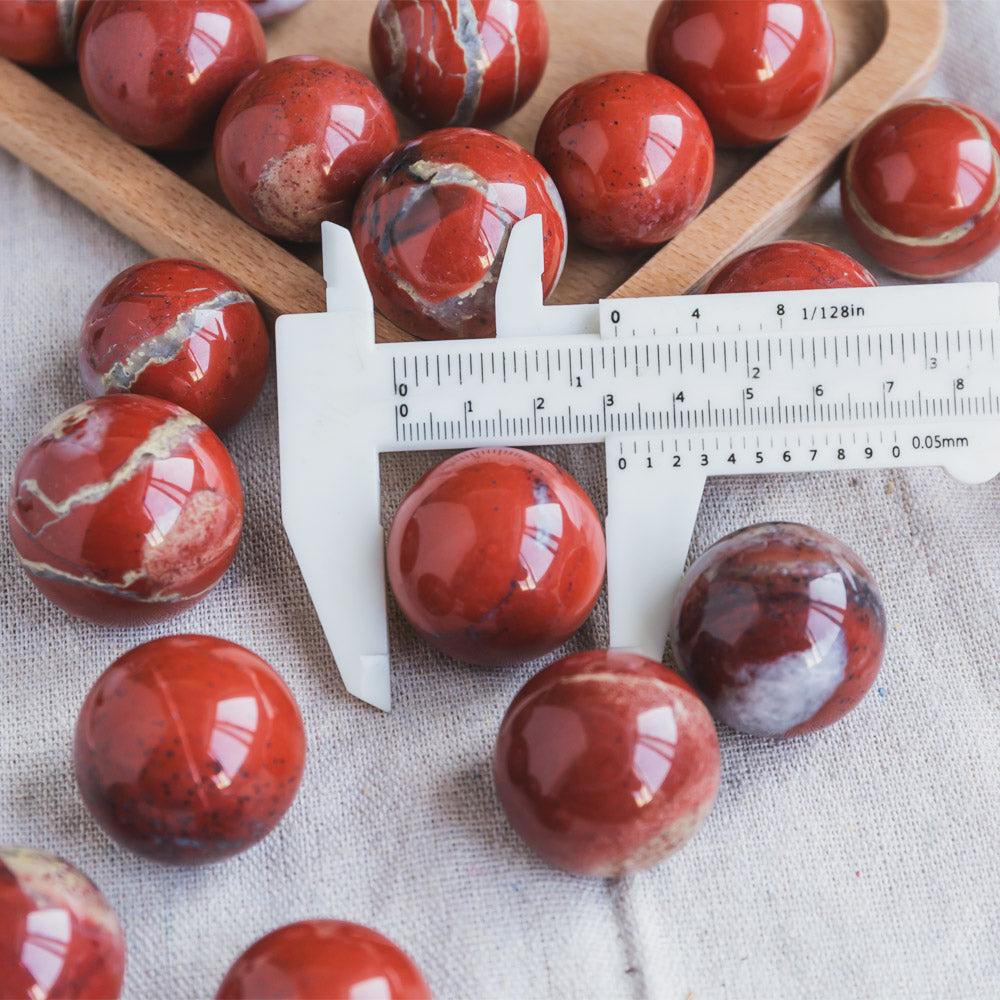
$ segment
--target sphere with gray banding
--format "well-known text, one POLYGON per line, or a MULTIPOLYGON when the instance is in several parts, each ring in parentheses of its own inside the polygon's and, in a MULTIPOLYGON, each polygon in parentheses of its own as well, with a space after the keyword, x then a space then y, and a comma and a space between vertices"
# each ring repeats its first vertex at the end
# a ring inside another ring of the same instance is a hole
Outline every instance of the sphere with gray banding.
POLYGON ((886 626, 883 602, 869 571, 844 543, 814 528, 794 523, 765 523, 739 530, 717 542, 698 558, 683 578, 674 607, 671 636, 678 666, 718 720, 746 733, 762 736, 796 736, 830 725, 855 707, 874 682, 883 656, 886 626))

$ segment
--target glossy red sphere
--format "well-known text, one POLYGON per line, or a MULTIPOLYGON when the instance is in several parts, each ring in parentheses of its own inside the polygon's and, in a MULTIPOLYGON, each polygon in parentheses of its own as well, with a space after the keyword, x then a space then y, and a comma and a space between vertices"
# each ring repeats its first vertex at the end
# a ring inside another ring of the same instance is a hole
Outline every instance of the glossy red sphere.
POLYGON ((321 998, 343 998, 352 1000, 431 1000, 430 990, 413 961, 390 940, 373 930, 357 924, 333 919, 314 919, 286 925, 258 940, 239 957, 226 975, 216 995, 217 1000, 317 1000, 321 998))
POLYGON ((549 29, 539 0, 379 0, 370 29, 370 56, 375 76, 386 95, 399 109, 426 129, 448 126, 492 127, 511 116, 532 96, 544 73, 548 54, 549 29))
POLYGON ((455 455, 431 469, 407 494, 395 515, 388 538, 387 559, 389 582, 401 609, 416 631, 435 647, 461 660, 482 665, 516 664, 542 656, 563 644, 586 620, 601 589, 605 566, 605 544, 600 518, 579 484, 558 466, 534 454, 511 448, 482 448, 455 455))
POLYGON ((269 352, 267 332, 262 316, 246 290, 228 276, 204 264, 180 259, 160 259, 134 265, 118 275, 99 293, 84 318, 78 345, 78 360, 82 381, 90 396, 119 392, 132 392, 168 400, 194 413, 217 433, 223 433, 240 420, 257 399, 266 377, 269 352))
POLYGON ((72 63, 76 57, 76 44, 81 24, 93 0, 1 0, 0 5, 0 55, 27 66, 52 67, 72 63))
POLYGON ((351 231, 377 308, 406 332, 429 339, 495 336, 495 285, 510 230, 517 221, 533 214, 541 214, 544 239, 543 294, 548 295, 556 284, 566 257, 566 224, 561 199, 549 175, 532 155, 510 140, 480 129, 439 129, 402 145, 378 167, 363 187, 354 212, 351 231))
POLYGON ((746 528, 727 536, 708 549, 685 573, 674 608, 671 635, 678 664, 716 718, 737 729, 758 736, 797 736, 832 724, 852 709, 875 681, 884 650, 885 616, 882 600, 868 570, 845 544, 811 527, 789 523, 769 523, 746 528))
POLYGON ((719 785, 720 755, 714 724, 705 707, 683 680, 660 663, 632 653, 600 650, 579 653, 550 664, 526 683, 514 698, 501 723, 494 756, 493 773, 498 798, 514 830, 546 861, 582 875, 613 877, 651 867, 679 849, 697 832, 714 802, 719 785))
POLYGON ((834 64, 834 38, 827 16, 818 0, 664 0, 658 8, 648 35, 647 56, 649 68, 677 84, 692 97, 704 114, 717 143, 726 146, 752 146, 771 142, 785 136, 821 102, 829 86, 834 64))
POLYGON ((807 241, 788 240, 761 245, 739 254, 719 270, 704 289, 705 294, 859 287, 874 287, 877 283, 867 269, 847 254, 826 245, 807 241))
POLYGON ((83 704, 77 724, 74 748, 75 775, 83 800, 101 827, 120 845, 139 854, 170 864, 200 864, 227 858, 257 843, 275 827, 294 800, 304 768, 305 740, 301 717, 293 696, 279 675, 260 657, 233 642, 202 635, 174 635, 146 642, 121 656, 98 679, 83 704))
POLYGON ((359 71, 340 63, 309 56, 291 56, 273 61, 245 80, 230 96, 220 114, 215 134, 215 160, 220 182, 232 206, 245 220, 271 236, 298 241, 319 241, 321 223, 325 220, 347 225, 362 183, 399 141, 397 126, 385 98, 359 71))
POLYGON ((933 279, 958 275, 993 253, 1000 243, 1000 132, 992 120, 964 104, 923 98, 897 106, 876 119, 855 142, 848 155, 841 182, 841 202, 846 223, 859 244, 885 267, 910 278, 933 279))
POLYGON ((714 169, 714 144, 705 119, 692 100, 675 85, 651 73, 624 71, 592 77, 574 85, 557 99, 543 119, 536 139, 535 154, 554 180, 562 198, 571 232, 587 245, 606 250, 629 250, 659 245, 674 236, 696 216, 708 197, 714 169))
POLYGON ((30 442, 17 465, 8 503, 8 525, 16 552, 31 582, 48 598, 70 613, 101 624, 136 625, 169 619, 197 602, 213 587, 231 563, 239 541, 243 515, 242 491, 236 468, 222 443, 202 421, 172 403, 139 395, 109 395, 78 404, 57 417, 30 442))
POLYGON ((78 869, 49 854, 29 848, 0 846, 0 994, 7 1000, 107 1000, 120 996, 125 966, 125 944, 119 921, 102 893, 78 869))
POLYGON ((118 134, 137 145, 156 150, 196 149, 209 144, 217 115, 232 89, 265 61, 265 42, 260 23, 245 0, 97 0, 83 27, 78 50, 80 74, 90 105, 101 120, 118 134))

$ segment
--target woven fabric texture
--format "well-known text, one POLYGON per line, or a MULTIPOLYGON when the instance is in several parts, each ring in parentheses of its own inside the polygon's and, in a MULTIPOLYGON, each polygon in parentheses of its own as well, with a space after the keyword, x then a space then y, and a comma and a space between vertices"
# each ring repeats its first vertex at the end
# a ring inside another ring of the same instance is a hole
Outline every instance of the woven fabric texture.
MULTIPOLYGON (((617 881, 587 880, 550 869, 511 832, 491 790, 490 759, 499 721, 512 696, 540 663, 502 670, 469 669, 427 649, 391 607, 395 707, 386 715, 345 694, 280 523, 276 402, 273 371, 260 403, 226 439, 243 478, 247 502, 245 535, 232 570, 203 602, 174 622, 135 630, 99 628, 73 619, 49 604, 27 583, 7 538, 0 546, 0 678, 0 841, 41 847, 75 862, 101 886, 124 923, 128 947, 127 998, 159 999, 212 996, 228 966, 250 942, 281 923, 333 915, 376 927, 413 955, 438 997, 654 997, 669 1000, 995 997, 1000 986, 1000 836, 998 618, 1000 599, 1000 484, 963 486, 936 469, 712 479, 707 487, 691 549, 694 556, 727 532, 758 521, 784 519, 809 523, 846 541, 869 566, 887 599, 889 643, 878 685, 846 720, 826 731, 787 742, 752 739, 722 727, 723 782, 716 807, 691 845, 657 869, 617 881), (286 820, 262 844, 229 862, 197 869, 165 869, 119 850, 92 821, 76 792, 71 769, 72 730, 81 701, 98 674, 123 651, 148 638, 183 631, 216 634, 252 648, 283 674, 301 705, 310 748, 304 784, 286 820)), ((0 305, 5 349, 0 354, 0 479, 9 484, 22 447, 50 417, 84 398, 74 355, 79 323, 94 294, 119 270, 146 257, 142 250, 9 156, 0 152, 0 305)), ((1000 46, 1000 4, 952 3, 945 57, 926 92, 960 98, 1000 120, 1000 89, 992 72, 1000 46)), ((887 283, 899 283, 858 252, 841 226, 835 188, 790 231, 855 253, 887 283)), ((384 516, 440 454, 383 458, 384 516)), ((603 510, 603 456, 597 446, 545 451, 577 477, 603 510)), ((568 649, 607 644, 605 600, 568 649)), ((965 278, 1000 280, 1000 254, 965 278)))

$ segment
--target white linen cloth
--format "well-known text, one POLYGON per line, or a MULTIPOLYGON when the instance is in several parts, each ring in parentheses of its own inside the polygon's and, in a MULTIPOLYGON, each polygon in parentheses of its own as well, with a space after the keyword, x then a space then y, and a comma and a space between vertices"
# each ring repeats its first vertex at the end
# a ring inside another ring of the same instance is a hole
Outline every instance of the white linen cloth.
MULTIPOLYGON (((490 788, 490 758, 499 720, 513 694, 541 664, 494 671, 461 666, 425 647, 392 609, 394 708, 385 715, 345 694, 280 524, 274 372, 257 407, 227 439, 245 484, 246 530, 236 561, 217 589, 192 611, 164 625, 132 630, 100 628, 71 618, 44 600, 26 581, 7 538, 0 545, 0 608, 3 708, 0 718, 0 841, 41 847, 75 862, 100 885, 123 921, 128 945, 127 998, 211 997, 233 959, 256 938, 285 922, 330 915, 371 925, 413 955, 438 997, 607 998, 995 998, 1000 992, 1000 785, 996 761, 1000 744, 1000 483, 964 487, 937 470, 851 472, 710 480, 692 545, 694 555, 731 530, 763 520, 790 519, 812 524, 846 541, 869 566, 885 595, 889 624, 888 649, 876 688, 836 727, 788 742, 753 739, 722 728, 723 778, 717 806, 692 844, 657 869, 618 881, 587 880, 554 870, 536 858, 510 830, 490 788), (219 635, 253 648, 285 677, 302 707, 310 752, 303 786, 285 821, 261 845, 230 861, 202 868, 168 869, 120 851, 93 822, 77 794, 71 771, 72 732, 79 706, 97 675, 120 653, 151 637, 185 631, 219 635)), ((4 152, 0 154, 0 307, 4 347, 0 364, 0 480, 8 487, 20 450, 47 420, 84 397, 74 359, 79 323, 93 296, 116 272, 148 255, 4 152)), ((962 99, 999 120, 1000 3, 952 3, 945 56, 926 93, 962 99)), ((790 233, 831 243, 861 257, 840 222, 835 188, 790 233)), ((548 449, 603 506, 603 470, 599 449, 548 449)), ((385 515, 435 456, 410 455, 383 461, 385 515)), ((607 643, 604 602, 569 648, 607 643)), ((966 277, 1000 280, 1000 253, 966 277)))

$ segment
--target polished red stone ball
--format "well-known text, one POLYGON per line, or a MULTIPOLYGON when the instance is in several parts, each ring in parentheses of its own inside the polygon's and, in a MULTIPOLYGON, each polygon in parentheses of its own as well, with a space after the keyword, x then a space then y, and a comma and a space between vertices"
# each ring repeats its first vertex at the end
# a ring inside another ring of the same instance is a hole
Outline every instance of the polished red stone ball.
POLYGON ((182 259, 160 259, 134 265, 116 276, 97 296, 83 320, 78 346, 78 361, 83 384, 91 396, 120 392, 132 392, 168 400, 194 413, 220 435, 240 420, 257 400, 268 370, 269 342, 263 318, 247 291, 227 275, 204 264, 182 259))
POLYGON ((90 105, 103 122, 130 142, 155 150, 194 149, 209 145, 215 121, 226 98, 242 79, 260 67, 266 57, 263 30, 249 5, 241 0, 97 0, 81 31, 78 53, 81 79, 90 105))
POLYGON ((225 447, 203 421, 167 401, 136 395, 109 395, 78 404, 57 417, 28 444, 17 466, 8 502, 8 524, 15 550, 30 580, 45 596, 70 613, 101 624, 136 625, 165 620, 192 606, 209 592, 231 563, 240 537, 243 515, 242 491, 237 471, 225 447))
POLYGON ((303 727, 296 701, 279 675, 261 658, 235 643, 204 635, 174 635, 146 642, 121 656, 97 679, 80 710, 74 745, 75 775, 83 801, 102 828, 124 848, 167 864, 202 864, 229 857, 256 844, 276 826, 294 800, 303 772, 306 749, 303 727))
POLYGON ((404 330, 421 338, 438 339, 495 336, 495 286, 509 233, 516 222, 533 214, 541 214, 544 243, 543 293, 547 296, 556 285, 566 257, 566 222, 561 199, 549 175, 531 154, 507 138, 477 129, 454 128, 434 131, 402 145, 377 168, 362 189, 352 220, 352 235, 377 308, 404 330))
POLYGON ((599 650, 579 653, 550 664, 525 684, 512 701, 501 723, 493 763, 495 789, 507 818, 520 837, 546 861, 578 874, 612 878, 653 866, 681 848, 699 830, 717 795, 720 773, 720 755, 715 729, 708 711, 686 683, 660 663, 633 653, 599 650))
POLYGON ((876 119, 851 146, 841 179, 841 201, 846 224, 860 245, 885 267, 909 278, 934 279, 958 275, 993 253, 1000 244, 1000 131, 992 120, 964 104, 923 98, 897 106, 876 119))
POLYGON ((419 970, 410 958, 390 940, 373 930, 358 924, 332 919, 313 919, 283 926, 255 942, 236 961, 226 975, 216 995, 216 1000, 314 1000, 321 997, 390 1000, 431 1000, 431 993, 419 970))
POLYGON ((692 97, 705 115, 717 143, 726 146, 752 146, 772 142, 787 134, 821 102, 830 84, 834 63, 834 38, 828 18, 818 0, 662 0, 648 34, 647 57, 649 69, 674 82, 692 97))
POLYGON ((547 23, 539 0, 379 0, 371 25, 369 49, 374 74, 384 92, 399 109, 426 129, 454 126, 493 127, 508 118, 523 106, 536 90, 546 67, 549 39, 547 23))
POLYGON ((690 567, 683 579, 673 611, 671 636, 678 665, 716 718, 741 731, 760 736, 797 736, 830 725, 855 707, 875 680, 883 655, 886 627, 884 606, 873 579, 858 557, 842 542, 811 527, 790 523, 765 523, 737 531, 713 545, 690 567))
POLYGON ((75 61, 77 40, 81 24, 94 0, 1 0, 0 5, 0 55, 27 66, 50 67, 61 66, 75 61))
POLYGON ((515 448, 481 448, 455 455, 434 467, 410 490, 397 511, 388 536, 387 559, 389 582, 400 608, 418 633, 431 645, 460 660, 483 665, 516 664, 542 656, 564 643, 588 617, 602 586, 605 564, 605 544, 600 518, 580 485, 561 468, 538 456, 515 448))
POLYGON ((697 215, 709 195, 714 167, 714 147, 708 125, 693 101, 675 85, 651 73, 624 71, 594 76, 571 87, 558 98, 544 117, 538 132, 534 153, 552 177, 562 198, 571 232, 586 245, 605 250, 631 250, 659 245, 677 234, 697 215))
POLYGON ((37 849, 0 846, 0 994, 7 1000, 107 1000, 120 997, 125 967, 125 943, 118 919, 104 896, 86 876, 65 861, 37 849))
POLYGON ((875 286, 877 282, 867 269, 847 254, 826 245, 807 241, 785 240, 758 246, 739 254, 719 270, 704 289, 705 294, 859 287, 875 286))
POLYGON ((221 111, 215 131, 215 161, 222 188, 235 210, 250 224, 272 236, 295 241, 318 241, 323 220, 347 225, 362 183, 399 141, 397 126, 385 98, 359 71, 340 63, 309 56, 291 56, 273 61, 245 80, 230 96, 221 111))

